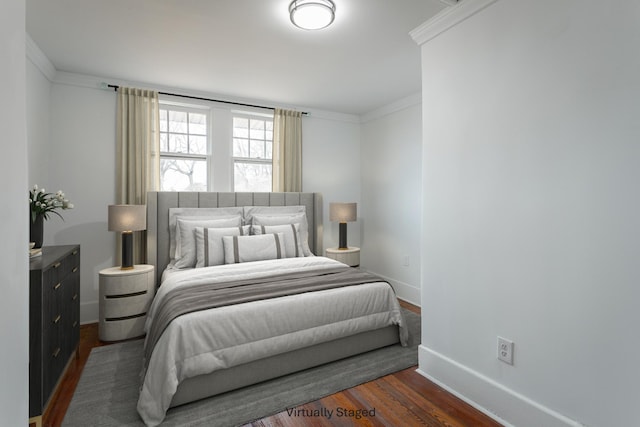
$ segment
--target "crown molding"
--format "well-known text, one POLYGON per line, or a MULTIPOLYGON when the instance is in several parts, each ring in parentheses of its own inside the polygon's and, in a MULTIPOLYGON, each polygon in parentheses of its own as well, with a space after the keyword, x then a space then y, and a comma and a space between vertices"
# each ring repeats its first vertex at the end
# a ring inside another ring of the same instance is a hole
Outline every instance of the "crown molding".
POLYGON ((412 38, 418 45, 422 45, 443 33, 499 0, 461 0, 454 5, 445 9, 409 33, 412 38))
POLYGON ((57 71, 55 67, 45 54, 37 45, 27 32, 25 32, 25 46, 26 56, 43 74, 50 82, 53 82, 57 71))
POLYGON ((422 96, 421 92, 419 92, 379 108, 370 112, 366 113, 361 116, 361 123, 365 123, 403 110, 416 105, 421 106, 422 104, 422 96))

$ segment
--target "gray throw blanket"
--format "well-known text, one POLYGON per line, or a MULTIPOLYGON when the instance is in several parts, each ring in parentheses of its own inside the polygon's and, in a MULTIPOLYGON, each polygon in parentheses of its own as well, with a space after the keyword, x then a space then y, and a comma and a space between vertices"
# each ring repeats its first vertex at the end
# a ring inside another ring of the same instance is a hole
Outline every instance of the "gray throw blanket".
POLYGON ((239 280, 212 284, 207 283, 181 288, 177 288, 167 293, 157 309, 155 318, 148 333, 145 345, 145 353, 143 375, 154 348, 164 331, 173 319, 188 313, 219 307, 271 298, 374 282, 387 282, 374 275, 354 268, 340 266, 335 268, 281 274, 264 278, 239 280))

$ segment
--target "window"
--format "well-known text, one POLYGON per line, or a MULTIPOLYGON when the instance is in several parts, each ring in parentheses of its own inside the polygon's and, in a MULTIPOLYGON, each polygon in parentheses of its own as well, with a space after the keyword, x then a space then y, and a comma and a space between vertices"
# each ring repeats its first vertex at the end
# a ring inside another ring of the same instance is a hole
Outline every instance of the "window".
POLYGON ((269 116, 233 113, 233 161, 234 191, 267 192, 272 192, 272 152, 273 130, 273 118, 269 116))
POLYGON ((160 105, 160 171, 161 191, 206 191, 208 187, 208 125, 209 119, 207 111, 196 108, 168 105, 160 105))

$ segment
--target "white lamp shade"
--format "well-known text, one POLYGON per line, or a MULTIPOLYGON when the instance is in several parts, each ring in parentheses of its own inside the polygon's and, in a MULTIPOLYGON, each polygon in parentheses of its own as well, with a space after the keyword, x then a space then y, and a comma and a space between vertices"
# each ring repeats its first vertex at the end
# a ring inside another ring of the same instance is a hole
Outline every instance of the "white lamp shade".
POLYGON ((330 221, 341 222, 353 222, 357 220, 357 203, 330 203, 330 210, 329 214, 330 218, 330 221))
POLYGON ((108 205, 108 231, 137 231, 146 229, 146 205, 108 205))

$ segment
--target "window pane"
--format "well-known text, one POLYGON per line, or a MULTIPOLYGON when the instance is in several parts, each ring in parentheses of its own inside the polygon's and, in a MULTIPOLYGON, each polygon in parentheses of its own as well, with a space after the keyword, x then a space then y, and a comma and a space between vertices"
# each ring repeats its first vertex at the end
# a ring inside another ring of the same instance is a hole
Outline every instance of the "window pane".
POLYGON ((207 131, 206 126, 206 115, 204 114, 193 113, 189 113, 189 133, 191 134, 206 135, 207 131))
POLYGON ((167 132, 168 128, 166 127, 168 126, 167 117, 168 113, 167 110, 160 109, 159 112, 159 118, 160 122, 159 123, 160 127, 160 131, 165 132, 167 132))
POLYGON ((180 111, 169 111, 169 131, 172 132, 187 133, 188 129, 187 128, 187 113, 180 111))
POLYGON ((189 138, 189 153, 194 154, 207 154, 206 136, 192 136, 192 134, 189 138))
POLYGON ((169 152, 178 153, 188 153, 188 143, 186 135, 178 134, 169 134, 169 152))
POLYGON ((188 160, 164 158, 160 160, 161 176, 161 191, 207 191, 207 164, 206 160, 188 160))
POLYGON ((272 159, 272 141, 270 140, 265 143, 266 147, 266 154, 265 158, 270 159, 272 159))
POLYGON ((246 139, 234 138, 233 143, 233 156, 236 157, 248 157, 249 155, 249 148, 248 144, 250 143, 246 139))
POLYGON ((234 191, 265 192, 272 192, 272 165, 270 164, 235 162, 234 167, 234 191))
POLYGON ((248 138, 248 119, 239 117, 233 117, 233 137, 240 138, 248 138))
POLYGON ((160 133, 160 151, 167 152, 168 150, 168 135, 165 133, 160 133))
POLYGON ((257 158, 264 159, 265 157, 264 141, 260 140, 258 141, 254 140, 250 140, 250 155, 249 157, 253 158, 257 158))
POLYGON ((258 120, 251 120, 250 125, 251 129, 250 130, 250 138, 253 139, 264 139, 265 137, 264 126, 264 121, 258 120))

